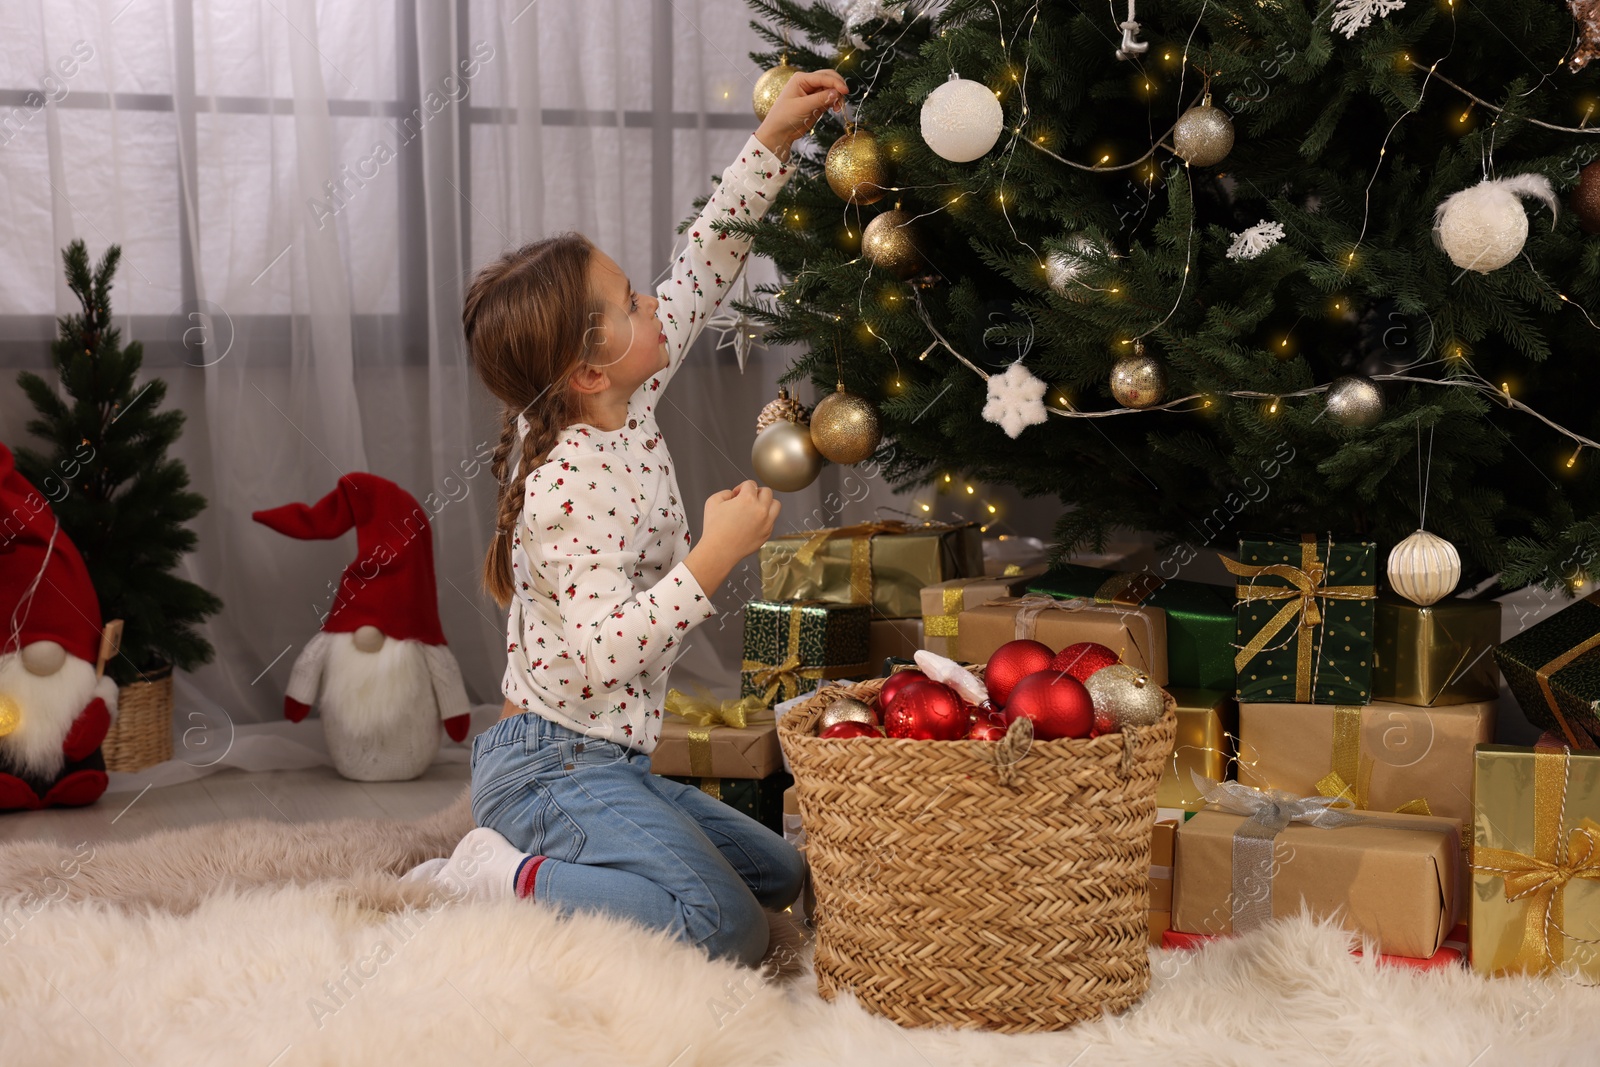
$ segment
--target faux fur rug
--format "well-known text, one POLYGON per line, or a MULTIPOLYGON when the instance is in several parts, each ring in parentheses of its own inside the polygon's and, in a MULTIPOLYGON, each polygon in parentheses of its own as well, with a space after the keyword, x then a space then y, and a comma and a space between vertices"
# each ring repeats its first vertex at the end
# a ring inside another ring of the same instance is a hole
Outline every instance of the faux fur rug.
POLYGON ((427 855, 446 853, 466 825, 459 805, 419 824, 349 819, 297 828, 265 822, 219 824, 96 847, 92 857, 38 844, 0 847, 0 1063, 84 1067, 95 1064, 394 1065, 398 1064, 761 1065, 869 1064, 876 1067, 1144 1064, 1497 1064, 1594 1063, 1600 1043, 1600 990, 1538 979, 1483 980, 1460 968, 1419 972, 1349 955, 1346 934, 1301 918, 1191 954, 1152 952, 1152 992, 1124 1016, 1049 1035, 907 1030, 861 1011, 848 997, 831 1004, 817 997, 806 944, 782 929, 763 969, 716 962, 664 935, 589 914, 563 918, 524 902, 454 905, 395 884, 394 875, 427 855), (35 887, 43 869, 55 871, 44 896, 35 887))

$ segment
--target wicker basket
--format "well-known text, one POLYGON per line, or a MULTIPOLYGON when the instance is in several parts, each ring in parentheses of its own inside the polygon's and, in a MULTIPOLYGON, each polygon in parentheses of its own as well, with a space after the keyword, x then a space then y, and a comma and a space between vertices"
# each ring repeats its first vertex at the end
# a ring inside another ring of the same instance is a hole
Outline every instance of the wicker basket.
POLYGON ((1157 785, 1173 744, 1176 726, 1173 711, 1150 727, 1088 739, 1033 741, 1016 729, 1000 742, 816 738, 812 726, 828 703, 846 693, 871 703, 885 680, 826 688, 779 719, 779 734, 796 780, 816 901, 815 971, 822 998, 850 991, 864 1008, 904 1026, 1023 1032, 1055 1030, 1131 1005, 1148 988, 1147 929, 1148 877, 1157 785))
POLYGON ((172 667, 141 676, 141 680, 118 687, 118 714, 101 745, 107 771, 133 772, 171 758, 173 754, 172 727, 173 685, 172 667))

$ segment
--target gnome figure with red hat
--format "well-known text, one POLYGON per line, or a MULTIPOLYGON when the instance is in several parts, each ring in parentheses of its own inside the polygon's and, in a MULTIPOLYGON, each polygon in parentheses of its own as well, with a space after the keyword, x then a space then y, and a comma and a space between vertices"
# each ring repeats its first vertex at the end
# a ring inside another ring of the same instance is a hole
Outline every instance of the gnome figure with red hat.
POLYGON ((102 668, 102 626, 99 603, 84 563, 44 497, 16 470, 12 453, 0 444, 0 637, 0 812, 92 804, 105 791, 108 780, 100 746, 116 714, 118 689, 102 668))
POLYGON ((255 520, 283 534, 300 539, 332 539, 354 528, 358 538, 358 554, 344 571, 321 631, 307 643, 295 662, 285 698, 285 716, 296 723, 304 719, 314 703, 320 705, 327 746, 337 772, 357 781, 409 780, 423 774, 438 752, 440 721, 453 741, 464 741, 469 726, 469 705, 459 667, 446 645, 438 617, 430 524, 419 502, 395 483, 363 471, 342 476, 335 489, 314 505, 292 504, 252 513, 255 520))

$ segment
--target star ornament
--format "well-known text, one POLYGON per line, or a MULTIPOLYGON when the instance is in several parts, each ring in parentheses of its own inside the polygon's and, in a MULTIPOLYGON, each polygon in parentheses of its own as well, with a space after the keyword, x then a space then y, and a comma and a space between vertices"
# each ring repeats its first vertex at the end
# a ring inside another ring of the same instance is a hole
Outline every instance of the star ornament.
POLYGON ((734 351, 740 371, 744 373, 750 352, 768 347, 763 341, 764 331, 761 325, 732 307, 732 303, 747 301, 750 295, 748 274, 741 276, 740 289, 734 301, 730 301, 721 308, 718 313, 706 321, 705 326, 708 331, 717 335, 716 351, 730 349, 734 351))
POLYGON ((1017 362, 1010 365, 1004 373, 989 376, 987 387, 987 401, 981 413, 984 419, 998 425, 1013 439, 1017 438, 1026 427, 1045 422, 1048 416, 1043 398, 1047 390, 1046 384, 1017 362))

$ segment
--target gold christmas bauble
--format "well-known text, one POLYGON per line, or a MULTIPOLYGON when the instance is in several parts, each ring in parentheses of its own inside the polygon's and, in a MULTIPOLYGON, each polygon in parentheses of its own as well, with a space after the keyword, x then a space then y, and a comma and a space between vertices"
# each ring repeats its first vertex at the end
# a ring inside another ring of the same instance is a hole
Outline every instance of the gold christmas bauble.
POLYGON ((823 458, 813 443, 808 429, 793 422, 781 421, 770 426, 757 435, 751 453, 752 466, 758 480, 778 492, 794 492, 804 488, 814 481, 822 470, 823 458))
POLYGON ((778 397, 765 405, 759 414, 756 423, 756 433, 760 433, 778 421, 787 421, 805 425, 809 418, 807 410, 801 403, 791 397, 787 388, 780 388, 778 397))
POLYGON ((873 134, 852 126, 830 147, 825 160, 826 180, 834 192, 849 204, 873 204, 883 197, 890 183, 890 168, 886 153, 873 134))
POLYGON ((810 422, 811 437, 818 451, 831 462, 848 465, 861 462, 873 454, 881 440, 881 428, 878 410, 871 401, 859 395, 847 392, 840 381, 835 393, 825 397, 814 407, 810 422))
POLYGON ((8 735, 15 731, 21 724, 21 708, 15 699, 6 694, 0 694, 0 737, 8 735))
POLYGON ((1210 105, 1208 95, 1201 105, 1191 108, 1180 117, 1173 131, 1174 152, 1192 166, 1209 166, 1221 162, 1228 154, 1234 144, 1234 131, 1229 117, 1224 111, 1210 105))
POLYGON ((1370 379, 1359 375, 1346 375, 1336 379, 1330 384, 1326 401, 1326 413, 1336 422, 1343 426, 1360 428, 1371 426, 1381 419, 1384 408, 1383 394, 1378 384, 1370 379))
POLYGON ((870 706, 854 697, 841 696, 831 702, 819 717, 814 730, 819 734, 835 724, 845 721, 855 721, 870 725, 878 725, 875 714, 870 706))
POLYGON ((921 265, 921 256, 916 247, 915 232, 911 223, 911 213, 895 208, 878 215, 867 224, 862 233, 862 252, 874 265, 891 273, 900 278, 908 278, 917 272, 921 265))
POLYGON ((757 81, 754 88, 752 100, 754 113, 759 120, 764 120, 790 78, 795 74, 800 72, 799 68, 788 65, 786 54, 780 61, 779 65, 766 71, 757 81))
POLYGON ((1589 234, 1600 233, 1600 160, 1586 164, 1580 171, 1578 184, 1571 195, 1570 204, 1582 230, 1589 234))
POLYGON ((1130 665, 1118 663, 1104 667, 1090 675, 1084 683, 1093 703, 1095 728, 1099 733, 1116 732, 1129 727, 1147 726, 1159 721, 1165 711, 1167 696, 1161 687, 1151 680, 1147 674, 1130 665))
POLYGON ((1456 547, 1444 538, 1420 529, 1399 543, 1391 550, 1387 564, 1388 579, 1395 591, 1417 605, 1428 606, 1450 595, 1460 580, 1462 564, 1456 547))
POLYGON ((1111 372, 1110 384, 1114 398, 1125 407, 1138 409, 1150 407, 1162 403, 1166 387, 1165 371, 1158 359, 1146 354, 1141 344, 1133 354, 1118 360, 1111 372))

